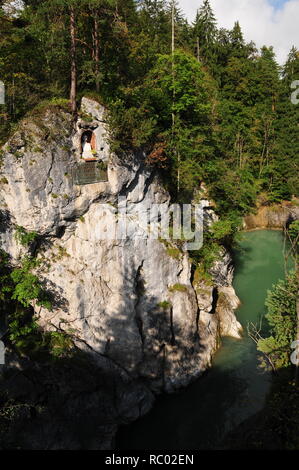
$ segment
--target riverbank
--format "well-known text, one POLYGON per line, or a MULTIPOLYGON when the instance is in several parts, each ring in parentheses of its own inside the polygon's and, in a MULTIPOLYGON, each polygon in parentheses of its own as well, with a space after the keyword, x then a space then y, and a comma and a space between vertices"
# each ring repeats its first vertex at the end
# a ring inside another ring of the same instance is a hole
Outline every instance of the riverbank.
POLYGON ((280 370, 277 375, 272 378, 272 383, 270 391, 267 396, 264 408, 256 414, 243 422, 235 429, 227 435, 221 446, 223 449, 238 450, 299 450, 299 438, 298 434, 299 424, 299 390, 294 383, 294 370, 291 368, 280 370))
POLYGON ((278 204, 267 205, 259 204, 258 205, 255 212, 244 217, 243 222, 243 230, 248 231, 262 229, 280 230, 283 229, 291 222, 299 219, 299 199, 295 199, 291 201, 284 201, 278 204))

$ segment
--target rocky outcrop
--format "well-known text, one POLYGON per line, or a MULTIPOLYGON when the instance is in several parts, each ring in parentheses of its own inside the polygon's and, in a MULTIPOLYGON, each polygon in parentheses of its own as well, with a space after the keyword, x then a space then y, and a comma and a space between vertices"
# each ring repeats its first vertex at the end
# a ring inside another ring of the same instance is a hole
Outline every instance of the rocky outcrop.
MULTIPOLYGON (((70 332, 77 346, 92 358, 101 370, 112 367, 116 374, 122 374, 125 381, 142 383, 144 390, 172 392, 194 380, 211 364, 211 359, 219 344, 221 335, 240 337, 240 325, 233 314, 238 302, 232 287, 232 266, 229 254, 223 250, 222 257, 212 268, 212 280, 195 279, 185 244, 178 247, 170 242, 138 237, 140 228, 134 218, 137 211, 144 212, 154 203, 170 204, 169 194, 162 187, 154 170, 145 166, 143 155, 129 155, 122 159, 109 152, 104 109, 93 100, 83 99, 83 115, 74 128, 71 116, 64 110, 47 110, 37 118, 25 119, 16 133, 3 148, 1 175, 2 248, 11 255, 13 262, 17 263, 24 250, 17 242, 14 234, 17 225, 38 234, 40 267, 38 273, 53 298, 53 307, 51 311, 39 307, 35 309, 40 324, 44 329, 70 332), (74 184, 73 175, 81 157, 80 138, 83 130, 89 128, 95 133, 101 159, 108 164, 108 181, 78 186, 74 184), (110 233, 119 196, 125 199, 131 216, 130 229, 134 236, 121 239, 110 237, 103 239, 103 233, 110 233), (91 118, 85 121, 87 113, 91 118)), ((207 219, 211 219, 212 208, 203 200, 207 219)), ((136 395, 133 408, 145 400, 146 391, 141 398, 136 395)), ((136 418, 136 413, 132 411, 132 419, 136 418)), ((143 404, 143 411, 149 407, 143 404)))
POLYGON ((255 214, 251 214, 244 217, 243 225, 245 230, 264 229, 281 229, 285 228, 288 224, 295 220, 299 220, 299 201, 294 199, 292 202, 287 201, 280 204, 275 204, 268 206, 259 206, 255 214))

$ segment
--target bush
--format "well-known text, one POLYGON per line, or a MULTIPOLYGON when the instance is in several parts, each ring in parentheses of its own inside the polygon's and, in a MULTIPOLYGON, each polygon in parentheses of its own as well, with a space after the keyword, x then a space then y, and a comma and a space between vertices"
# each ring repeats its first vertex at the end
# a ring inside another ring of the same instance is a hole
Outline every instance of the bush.
POLYGON ((23 246, 27 247, 29 246, 37 239, 38 235, 36 232, 27 232, 23 227, 19 226, 17 226, 15 230, 15 237, 18 242, 23 246))
POLYGON ((268 310, 266 316, 269 325, 271 329, 269 337, 259 340, 257 347, 259 351, 263 352, 270 357, 276 368, 286 367, 291 365, 290 357, 292 352, 291 348, 291 344, 297 337, 297 317, 296 304, 298 288, 298 281, 296 273, 290 273, 285 280, 279 281, 268 294, 266 301, 266 305, 268 310))

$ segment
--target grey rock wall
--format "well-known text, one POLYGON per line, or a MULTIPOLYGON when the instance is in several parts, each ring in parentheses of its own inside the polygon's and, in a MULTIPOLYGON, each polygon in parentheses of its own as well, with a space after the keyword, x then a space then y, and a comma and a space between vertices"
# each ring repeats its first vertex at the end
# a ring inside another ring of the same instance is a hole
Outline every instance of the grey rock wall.
MULTIPOLYGON (((82 105, 85 114, 92 116, 87 123, 82 117, 75 126, 68 112, 48 110, 38 117, 25 119, 15 134, 3 148, 0 192, 2 228, 0 232, 2 248, 10 254, 15 264, 24 253, 24 248, 17 243, 14 236, 16 225, 38 233, 41 244, 39 256, 43 261, 38 273, 48 290, 52 292, 54 300, 53 311, 36 308, 39 323, 44 329, 70 331, 78 347, 90 354, 101 368, 110 363, 129 380, 140 380, 153 392, 174 391, 194 380, 209 366, 213 355, 219 345, 221 335, 240 337, 241 325, 237 322, 234 312, 238 305, 238 300, 232 287, 233 270, 229 254, 223 249, 222 259, 212 269, 212 283, 202 279, 194 281, 190 259, 184 246, 179 249, 168 243, 135 237, 123 240, 104 240, 98 235, 111 229, 111 213, 103 210, 103 203, 116 207, 119 196, 125 197, 131 212, 143 211, 153 203, 169 203, 170 199, 153 170, 144 165, 144 155, 129 155, 123 161, 110 152, 103 106, 84 97, 82 105), (80 141, 82 130, 89 127, 96 133, 97 146, 102 152, 100 156, 108 165, 108 182, 79 186, 73 184, 72 171, 81 161, 80 141)), ((202 202, 211 224, 213 212, 206 200, 202 202)), ((136 234, 139 229, 133 217, 131 227, 136 234)))

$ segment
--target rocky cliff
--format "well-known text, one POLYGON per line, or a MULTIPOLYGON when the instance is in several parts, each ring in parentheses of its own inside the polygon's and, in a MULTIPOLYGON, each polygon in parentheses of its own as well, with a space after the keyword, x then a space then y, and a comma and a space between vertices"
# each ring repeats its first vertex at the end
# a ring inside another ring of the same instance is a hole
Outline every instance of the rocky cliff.
MULTIPOLYGON (((99 234, 111 230, 111 213, 103 210, 103 204, 116 207, 119 196, 125 198, 130 212, 143 211, 153 203, 170 204, 170 197, 163 188, 155 171, 145 165, 143 155, 129 155, 122 160, 110 151, 103 106, 85 97, 82 103, 82 112, 75 126, 68 111, 55 108, 47 108, 39 114, 24 119, 19 128, 2 150, 1 183, 1 245, 16 265, 27 250, 17 242, 15 235, 18 226, 38 235, 33 248, 41 262, 37 272, 46 289, 51 293, 53 304, 51 311, 34 305, 41 328, 68 332, 78 348, 88 355, 96 368, 122 378, 122 385, 116 385, 121 391, 117 396, 119 411, 113 423, 135 419, 152 405, 152 392, 173 392, 198 377, 208 367, 223 335, 240 336, 240 326, 233 313, 239 302, 232 287, 233 268, 229 254, 223 249, 222 257, 213 267, 210 281, 195 275, 184 243, 178 246, 168 241, 130 237, 123 239, 102 239, 99 234), (83 133, 89 129, 94 133, 98 155, 107 165, 107 181, 90 184, 75 184, 74 173, 81 162, 81 141, 83 133), (127 393, 128 384, 134 384, 127 393)), ((206 224, 215 217, 207 201, 202 200, 206 224)), ((132 216, 131 227, 136 233, 139 229, 132 216)), ((99 447, 110 447, 105 438, 99 447)))
POLYGON ((284 228, 293 221, 299 219, 299 202, 297 198, 292 201, 286 201, 279 204, 274 204, 265 206, 261 205, 257 208, 256 213, 245 216, 243 224, 245 230, 264 229, 282 229, 284 228))

